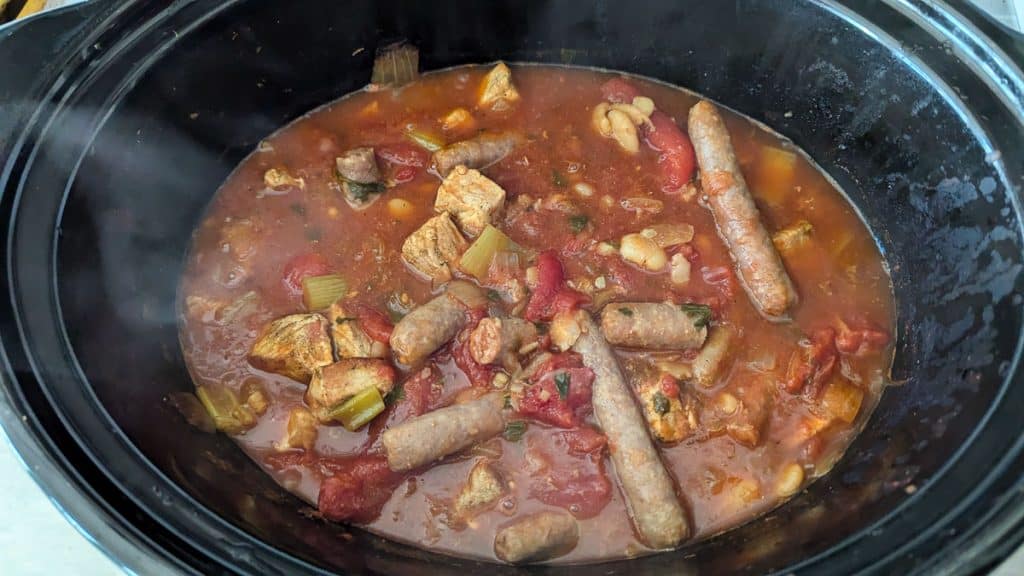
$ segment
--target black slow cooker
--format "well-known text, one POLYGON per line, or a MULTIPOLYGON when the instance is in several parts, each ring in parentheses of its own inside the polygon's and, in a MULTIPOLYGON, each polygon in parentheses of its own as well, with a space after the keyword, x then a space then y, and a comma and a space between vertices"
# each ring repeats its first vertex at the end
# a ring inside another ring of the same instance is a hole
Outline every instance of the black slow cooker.
POLYGON ((578 574, 973 573, 992 567, 1024 540, 1024 381, 1020 370, 1024 252, 1021 187, 1024 159, 1024 44, 958 1, 737 0, 732 2, 401 1, 145 1, 92 2, 0 29, 0 215, 4 278, 0 303, 0 420, 31 472, 74 523, 125 567, 137 572, 467 574, 561 573, 565 568, 495 566, 433 554, 313 518, 305 505, 275 485, 225 437, 195 431, 165 400, 170 392, 192 390, 177 342, 175 292, 191 232, 221 181, 261 138, 306 111, 366 84, 376 47, 404 38, 419 47, 423 70, 500 59, 594 66, 629 71, 691 88, 772 126, 806 150, 851 195, 890 264, 900 313, 894 381, 869 424, 836 469, 783 507, 741 528, 675 552, 571 569, 578 574))

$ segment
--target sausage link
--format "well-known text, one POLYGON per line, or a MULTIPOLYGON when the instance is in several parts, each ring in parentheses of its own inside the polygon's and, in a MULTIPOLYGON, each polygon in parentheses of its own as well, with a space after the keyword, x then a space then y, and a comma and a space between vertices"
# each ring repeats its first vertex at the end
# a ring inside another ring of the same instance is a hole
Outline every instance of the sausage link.
POLYGON ((521 518, 501 529, 495 536, 494 547, 495 555, 503 561, 513 563, 546 560, 566 554, 577 545, 579 537, 578 523, 572 515, 565 512, 546 511, 521 518))
POLYGON ((493 134, 485 133, 470 139, 453 143, 439 150, 433 154, 433 162, 438 173, 444 177, 458 165, 464 165, 470 168, 482 169, 499 161, 516 148, 523 139, 520 134, 511 132, 493 134))
POLYGON ((597 326, 585 311, 575 311, 573 319, 579 328, 579 335, 572 347, 582 358, 584 364, 594 372, 593 401, 594 414, 608 439, 614 469, 638 532, 647 545, 653 548, 672 548, 689 536, 689 525, 684 511, 677 497, 672 480, 664 466, 650 437, 643 417, 635 402, 609 345, 602 336, 597 326))
POLYGON ((398 361, 407 365, 413 365, 424 359, 454 337, 467 324, 466 308, 460 300, 450 293, 446 292, 434 298, 425 304, 411 311, 396 324, 390 338, 390 345, 398 361))
POLYGON ((707 330, 705 326, 696 327, 692 318, 678 306, 670 303, 617 303, 609 303, 603 310, 601 316, 601 330, 606 340, 612 345, 654 350, 685 350, 701 348, 707 336, 707 330))
POLYGON ((763 224, 757 207, 750 193, 735 156, 728 131, 714 106, 705 100, 690 108, 688 124, 689 134, 694 146, 701 173, 701 181, 707 204, 713 214, 719 234, 731 253, 740 280, 755 307, 765 316, 772 319, 781 319, 789 308, 797 303, 797 294, 771 238, 763 224))
POLYGON ((397 426, 387 429, 381 436, 390 469, 397 472, 412 470, 491 438, 503 431, 504 423, 502 414, 503 396, 499 393, 489 393, 473 401, 442 408, 408 420, 397 426))

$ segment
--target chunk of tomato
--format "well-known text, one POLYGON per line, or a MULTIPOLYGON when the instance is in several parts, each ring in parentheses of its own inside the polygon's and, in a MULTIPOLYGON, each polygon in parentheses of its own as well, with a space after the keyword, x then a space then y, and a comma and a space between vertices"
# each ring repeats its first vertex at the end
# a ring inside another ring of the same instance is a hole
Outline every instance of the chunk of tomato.
POLYGON ((330 520, 363 523, 372 521, 376 518, 394 490, 404 480, 404 475, 391 471, 384 456, 363 455, 341 459, 333 459, 328 467, 336 471, 322 481, 318 498, 318 508, 322 516, 330 520))
POLYGON ((571 428, 579 425, 583 417, 590 412, 594 372, 585 367, 553 367, 533 379, 533 384, 526 388, 517 404, 519 414, 549 425, 564 428, 571 428))
POLYGON ((605 82, 600 88, 602 95, 606 101, 617 103, 631 103, 635 97, 640 96, 639 90, 629 82, 621 78, 615 77, 605 82))
POLYGON ((305 253, 292 258, 284 267, 282 282, 290 295, 301 295, 303 290, 302 285, 302 280, 307 277, 324 275, 331 272, 327 259, 316 253, 305 253))
POLYGON ((537 286, 532 293, 526 309, 525 316, 527 320, 534 321, 550 320, 555 314, 572 310, 590 301, 586 295, 565 287, 564 269, 554 250, 547 250, 538 255, 536 265, 538 276, 537 286))
POLYGON ((801 343, 800 349, 794 352, 787 369, 787 374, 783 386, 786 391, 794 394, 803 391, 809 391, 811 395, 816 396, 833 373, 837 358, 837 352, 835 344, 835 331, 831 328, 824 328, 813 332, 810 339, 801 343))
POLYGON ((655 110, 650 117, 651 127, 643 131, 645 140, 650 148, 659 153, 658 162, 662 191, 668 193, 676 192, 693 178, 696 167, 695 151, 689 138, 666 113, 655 110))
POLYGON ((397 143, 375 147, 375 154, 379 162, 383 163, 387 179, 397 184, 401 184, 410 181, 416 177, 429 162, 429 156, 423 149, 408 143, 397 143))

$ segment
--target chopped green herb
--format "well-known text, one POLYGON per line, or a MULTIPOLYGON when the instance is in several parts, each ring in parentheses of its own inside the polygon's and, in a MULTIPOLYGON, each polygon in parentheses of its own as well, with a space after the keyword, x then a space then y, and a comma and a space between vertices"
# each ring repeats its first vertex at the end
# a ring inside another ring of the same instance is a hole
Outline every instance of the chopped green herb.
POLYGON ((667 397, 663 395, 659 390, 653 396, 652 401, 653 407, 655 412, 660 415, 664 415, 668 413, 670 409, 670 403, 667 397))
POLYGON ((400 383, 393 388, 387 395, 384 399, 386 405, 390 406, 404 399, 405 397, 404 385, 400 383))
POLYGON ((557 169, 552 169, 552 183, 557 187, 566 187, 567 183, 564 177, 557 169))
POLYGON ((305 236, 309 242, 318 242, 322 237, 322 233, 320 229, 316 227, 312 227, 305 230, 305 236))
POLYGON ((634 313, 632 309, 625 307, 621 307, 616 310, 620 313, 628 317, 632 317, 634 313))
POLYGON ((346 322, 358 320, 356 318, 352 317, 339 317, 335 319, 336 324, 340 325, 346 322))
POLYGON ((712 315, 712 311, 710 307, 702 304, 685 303, 680 305, 681 310, 691 318, 696 328, 701 328, 709 325, 712 315))
POLYGON ((535 322, 534 325, 537 330, 538 334, 543 335, 549 333, 549 324, 542 322, 535 322))
POLYGON ((522 438, 526 431, 527 427, 527 423, 522 420, 514 420, 507 423, 503 435, 506 440, 512 442, 517 442, 522 438))
POLYGON ((367 201, 371 195, 383 193, 386 190, 384 184, 379 182, 361 183, 345 179, 342 176, 343 186, 347 191, 349 196, 356 201, 361 203, 367 201))
POLYGON ((570 375, 566 372, 561 372, 554 377, 554 381, 560 397, 564 400, 568 397, 570 385, 570 375))
POLYGON ((487 297, 490 301, 495 302, 501 302, 501 294, 497 291, 490 288, 487 292, 487 297))
POLYGON ((503 407, 505 409, 511 409, 513 408, 511 396, 510 394, 505 394, 503 398, 504 398, 504 402, 503 407))
POLYGON ((304 205, 297 203, 293 203, 288 206, 292 212, 300 216, 305 216, 306 212, 304 205))
POLYGON ((570 227, 575 234, 582 232, 587 225, 589 219, 586 215, 582 214, 577 214, 569 217, 569 223, 570 227))

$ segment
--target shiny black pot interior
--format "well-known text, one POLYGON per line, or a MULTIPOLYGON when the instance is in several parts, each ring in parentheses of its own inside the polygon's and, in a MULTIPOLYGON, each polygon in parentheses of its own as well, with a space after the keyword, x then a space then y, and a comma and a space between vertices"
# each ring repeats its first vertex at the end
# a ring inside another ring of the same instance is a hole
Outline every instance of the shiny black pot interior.
POLYGON ((177 342, 176 287, 191 232, 219 184, 261 138, 310 109, 366 84, 375 47, 403 37, 420 47, 423 70, 498 59, 596 66, 633 72, 685 86, 769 124, 801 146, 845 189, 866 218, 890 264, 899 308, 899 343, 894 378, 870 424, 833 472, 780 509, 739 529, 678 552, 577 569, 582 574, 643 573, 757 574, 777 570, 832 574, 864 570, 899 574, 943 565, 960 571, 984 568, 1020 540, 1021 427, 1024 398, 1017 367, 1022 321, 1022 243, 1018 188, 1024 164, 1019 111, 1011 79, 993 84, 1003 53, 972 54, 970 38, 957 40, 947 12, 912 2, 899 8, 868 1, 840 5, 792 0, 717 2, 346 2, 296 0, 289 2, 126 3, 94 11, 82 48, 67 52, 59 70, 44 71, 31 99, 18 106, 16 128, 24 133, 8 140, 0 214, 11 231, 5 245, 9 278, 0 334, 10 365, 8 393, 76 483, 152 551, 200 573, 327 570, 408 574, 558 572, 485 566, 388 542, 362 531, 309 518, 304 505, 269 481, 227 438, 194 431, 164 400, 169 392, 192 390, 177 342))

